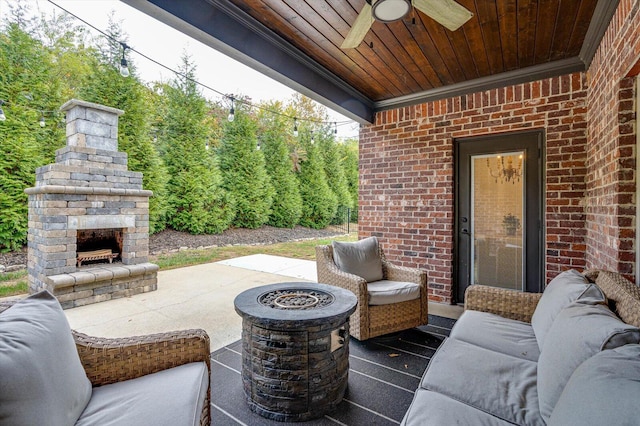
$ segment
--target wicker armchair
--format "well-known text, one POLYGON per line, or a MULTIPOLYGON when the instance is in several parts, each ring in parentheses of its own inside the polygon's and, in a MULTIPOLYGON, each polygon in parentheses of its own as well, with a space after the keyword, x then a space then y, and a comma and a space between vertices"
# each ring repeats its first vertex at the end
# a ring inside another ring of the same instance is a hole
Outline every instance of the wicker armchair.
POLYGON ((363 278, 341 271, 334 262, 333 249, 331 245, 316 246, 317 282, 323 283, 347 289, 353 292, 359 301, 357 307, 350 319, 350 334, 355 338, 362 341, 370 338, 427 324, 428 320, 428 309, 427 276, 426 271, 394 265, 386 260, 381 248, 378 248, 383 268, 383 279, 387 280, 417 283, 421 287, 419 299, 384 305, 368 305, 367 281, 363 278))
MULTIPOLYGON (((210 338, 204 330, 193 329, 125 338, 97 338, 71 330, 73 335, 80 358, 88 378, 94 387, 136 378, 192 362, 205 362, 210 372, 210 338)), ((209 386, 200 421, 201 425, 210 425, 210 416, 211 382, 209 386)), ((0 314, 13 305, 16 301, 0 302, 0 314)))

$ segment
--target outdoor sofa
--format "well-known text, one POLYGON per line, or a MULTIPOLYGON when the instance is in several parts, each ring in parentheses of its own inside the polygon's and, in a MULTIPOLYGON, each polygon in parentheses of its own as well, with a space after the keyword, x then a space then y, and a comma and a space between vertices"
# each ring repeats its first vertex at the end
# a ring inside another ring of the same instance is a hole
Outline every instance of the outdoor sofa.
POLYGON ((48 425, 52 426, 83 425, 153 426, 210 425, 210 342, 205 330, 189 330, 127 338, 108 339, 91 337, 71 330, 57 299, 46 290, 16 302, 0 302, 0 424, 16 426, 48 425))
POLYGON ((640 425, 637 407, 640 396, 640 289, 619 274, 603 271, 589 271, 583 275, 570 269, 555 277, 542 294, 525 293, 478 285, 470 286, 466 292, 465 311, 431 360, 402 423, 406 426, 479 425, 497 426, 516 425, 534 425, 565 426, 640 425))

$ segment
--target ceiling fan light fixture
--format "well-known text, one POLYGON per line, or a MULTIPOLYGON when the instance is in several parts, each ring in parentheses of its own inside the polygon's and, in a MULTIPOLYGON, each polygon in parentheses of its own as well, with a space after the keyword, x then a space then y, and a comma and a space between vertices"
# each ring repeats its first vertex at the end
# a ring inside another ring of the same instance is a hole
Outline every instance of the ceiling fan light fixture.
POLYGON ((410 0, 378 0, 372 3, 372 13, 374 18, 379 21, 387 23, 394 22, 403 18, 410 12, 412 5, 410 0))

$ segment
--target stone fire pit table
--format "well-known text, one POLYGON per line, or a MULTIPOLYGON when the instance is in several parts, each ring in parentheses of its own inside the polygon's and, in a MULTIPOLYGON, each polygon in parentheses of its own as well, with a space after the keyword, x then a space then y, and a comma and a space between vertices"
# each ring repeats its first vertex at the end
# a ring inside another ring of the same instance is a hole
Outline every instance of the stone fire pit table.
POLYGON ((238 295, 234 300, 235 310, 243 318, 242 341, 242 376, 244 392, 251 410, 270 419, 280 421, 303 421, 323 416, 336 408, 342 400, 347 384, 349 365, 349 317, 354 311, 358 300, 352 292, 336 287, 323 284, 298 282, 273 284, 249 289, 238 295))

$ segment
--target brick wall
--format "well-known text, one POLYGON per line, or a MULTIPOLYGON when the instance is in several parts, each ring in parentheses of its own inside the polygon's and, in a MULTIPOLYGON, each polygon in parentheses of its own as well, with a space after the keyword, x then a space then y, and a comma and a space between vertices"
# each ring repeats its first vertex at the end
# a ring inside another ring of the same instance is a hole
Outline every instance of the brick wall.
POLYGON ((454 205, 453 139, 524 130, 541 129, 545 131, 546 155, 546 275, 548 280, 560 271, 571 267, 582 268, 585 264, 585 226, 584 203, 586 164, 586 108, 587 84, 584 72, 567 75, 381 112, 376 115, 375 123, 363 128, 360 135, 360 177, 359 230, 361 238, 376 234, 380 239, 389 259, 406 266, 425 268, 429 273, 430 300, 447 303, 452 301, 454 205))
POLYGON ((637 65, 640 58, 640 1, 621 0, 616 12, 587 73, 590 84, 588 96, 588 129, 586 215, 587 219, 586 234, 586 266, 621 272, 631 279, 637 272, 635 268, 635 213, 636 145, 634 101, 635 74, 639 73, 637 65))

